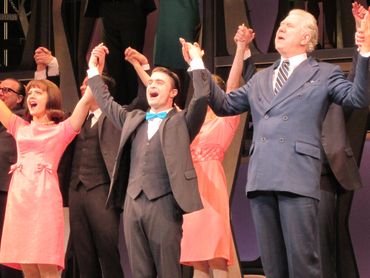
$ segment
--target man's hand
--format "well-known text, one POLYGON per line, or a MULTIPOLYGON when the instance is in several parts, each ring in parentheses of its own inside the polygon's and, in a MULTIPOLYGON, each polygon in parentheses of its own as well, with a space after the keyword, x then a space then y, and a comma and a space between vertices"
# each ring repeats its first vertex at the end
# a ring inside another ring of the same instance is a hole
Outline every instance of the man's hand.
POLYGON ((237 32, 234 37, 234 40, 238 47, 239 46, 244 48, 249 48, 249 43, 254 39, 255 35, 255 34, 253 31, 253 29, 248 28, 243 24, 241 25, 239 25, 238 28, 237 32))
POLYGON ((179 38, 180 42, 182 45, 182 51, 185 62, 186 61, 189 65, 192 60, 197 58, 202 59, 204 52, 200 47, 198 43, 196 42, 193 44, 186 42, 183 38, 179 38))
POLYGON ((44 47, 38 47, 35 51, 34 55, 34 59, 37 66, 37 71, 45 70, 50 62, 53 60, 54 56, 52 56, 51 51, 48 49, 44 47))
POLYGON ((110 53, 109 52, 108 48, 102 43, 99 44, 99 45, 94 48, 92 50, 88 65, 89 65, 89 69, 96 68, 97 68, 100 74, 102 74, 104 68, 105 62, 105 56, 110 53))

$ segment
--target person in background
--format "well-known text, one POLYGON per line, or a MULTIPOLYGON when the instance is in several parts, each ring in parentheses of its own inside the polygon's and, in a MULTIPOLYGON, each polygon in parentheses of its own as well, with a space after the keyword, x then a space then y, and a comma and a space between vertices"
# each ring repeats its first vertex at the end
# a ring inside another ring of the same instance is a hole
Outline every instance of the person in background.
POLYGON ((56 57, 54 57, 49 49, 40 46, 36 49, 34 54, 34 58, 36 65, 36 70, 34 74, 34 79, 36 80, 40 80, 47 79, 53 82, 54 82, 58 87, 60 82, 59 65, 57 60, 56 57))
POLYGON ((107 58, 106 65, 108 74, 116 81, 116 92, 114 96, 115 100, 122 105, 131 103, 136 97, 138 90, 138 86, 137 77, 131 65, 122 59, 122 53, 126 48, 130 46, 142 52, 144 44, 147 19, 147 15, 156 9, 155 0, 86 0, 85 13, 85 17, 101 17, 103 26, 103 41, 110 51, 110 55, 107 58))
MULTIPOLYGON (((80 277, 85 278, 104 277, 119 278, 124 277, 120 262, 120 256, 118 248, 118 239, 120 210, 105 207, 115 156, 117 152, 121 132, 107 119, 93 99, 90 107, 89 115, 76 139, 73 151, 73 158, 69 191, 69 201, 70 223, 72 246, 77 260, 80 277)), ((112 78, 104 76, 104 81, 110 89, 114 86, 112 78)), ((84 95, 87 88, 87 76, 80 87, 81 95, 84 95)))
MULTIPOLYGON (((358 272, 350 235, 348 227, 348 222, 354 191, 363 186, 358 168, 365 139, 366 133, 366 125, 369 108, 361 109, 355 109, 343 108, 336 104, 331 104, 324 120, 321 140, 325 155, 322 168, 320 185, 319 222, 320 254, 323 278, 344 277, 358 277, 358 272)), ((360 28, 361 22, 367 11, 363 6, 355 2, 352 11, 356 24, 356 28, 360 28)), ((357 55, 354 55, 351 70, 348 79, 353 81, 357 62, 357 55)))
MULTIPOLYGON (((190 146, 194 166, 198 177, 198 183, 204 209, 184 215, 183 233, 180 262, 194 267, 194 278, 201 278, 212 277, 219 278, 228 278, 228 266, 233 265, 235 261, 232 234, 230 224, 229 198, 225 174, 222 163, 224 155, 234 136, 240 120, 240 116, 226 117, 217 117, 209 107, 207 111, 206 118, 199 133, 190 146)), ((253 30, 249 29, 243 25, 240 25, 234 39, 237 45, 236 52, 226 85, 220 77, 213 75, 213 80, 228 92, 239 87, 243 68, 243 59, 250 57, 249 43, 253 40, 254 36, 253 30)), ((248 81, 254 73, 254 65, 247 59, 247 70, 243 80, 248 81)))
POLYGON ((72 115, 63 122, 64 114, 61 110, 61 96, 59 88, 49 80, 32 80, 26 85, 26 109, 25 120, 13 113, 1 99, 0 102, 0 121, 15 139, 17 146, 17 162, 11 166, 10 171, 12 175, 8 193, 8 197, 0 249, 0 263, 23 271, 25 277, 60 277, 59 270, 64 268, 64 220, 62 200, 58 182, 57 170, 59 161, 66 147, 78 133, 86 117, 92 98, 91 94, 85 94, 77 104, 72 115))

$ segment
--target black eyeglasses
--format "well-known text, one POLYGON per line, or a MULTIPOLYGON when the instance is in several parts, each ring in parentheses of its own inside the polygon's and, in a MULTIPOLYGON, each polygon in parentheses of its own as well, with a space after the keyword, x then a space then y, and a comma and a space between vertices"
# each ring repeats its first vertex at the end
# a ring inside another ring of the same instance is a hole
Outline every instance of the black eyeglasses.
POLYGON ((12 92, 16 94, 18 94, 18 92, 10 88, 6 87, 2 87, 1 89, 0 87, 0 93, 7 94, 10 92, 12 92))

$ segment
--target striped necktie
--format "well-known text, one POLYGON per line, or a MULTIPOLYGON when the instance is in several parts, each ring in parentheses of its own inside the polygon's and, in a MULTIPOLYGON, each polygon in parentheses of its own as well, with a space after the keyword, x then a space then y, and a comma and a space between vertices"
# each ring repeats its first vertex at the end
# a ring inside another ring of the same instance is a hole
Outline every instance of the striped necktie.
POLYGON ((274 95, 277 95, 284 84, 287 80, 288 79, 289 65, 289 60, 284 60, 281 65, 278 71, 278 73, 275 84, 274 95))

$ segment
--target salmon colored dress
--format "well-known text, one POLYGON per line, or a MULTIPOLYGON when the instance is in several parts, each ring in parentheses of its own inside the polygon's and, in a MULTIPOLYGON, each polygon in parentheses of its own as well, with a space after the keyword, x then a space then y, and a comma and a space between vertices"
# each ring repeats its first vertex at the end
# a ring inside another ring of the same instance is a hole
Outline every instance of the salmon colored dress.
POLYGON ((239 116, 227 117, 217 117, 212 113, 208 113, 205 121, 199 133, 191 144, 191 150, 194 166, 197 174, 199 190, 204 208, 198 211, 184 215, 183 230, 183 237, 181 243, 181 254, 180 263, 192 266, 192 262, 199 261, 205 261, 217 258, 223 258, 227 260, 228 265, 232 265, 235 261, 233 250, 231 229, 229 215, 229 198, 226 180, 222 163, 225 153, 233 138, 237 128, 240 118, 239 116))
POLYGON ((73 129, 68 119, 58 124, 45 125, 33 122, 29 123, 18 116, 12 115, 7 132, 12 134, 16 140, 18 158, 17 163, 11 166, 12 177, 9 189, 0 250, 0 263, 16 269, 21 269, 20 264, 48 264, 57 265, 59 269, 64 269, 64 221, 62 197, 60 192, 57 171, 59 161, 66 147, 77 134, 73 129))

